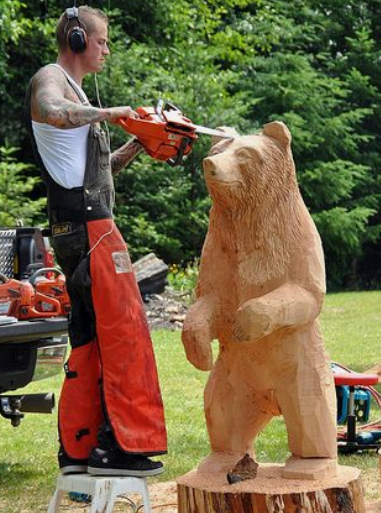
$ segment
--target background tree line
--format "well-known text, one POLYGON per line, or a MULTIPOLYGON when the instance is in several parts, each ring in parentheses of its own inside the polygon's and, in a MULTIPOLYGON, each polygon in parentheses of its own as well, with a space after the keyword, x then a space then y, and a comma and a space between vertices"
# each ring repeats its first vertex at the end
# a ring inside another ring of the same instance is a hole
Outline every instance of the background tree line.
MULTIPOLYGON (((241 133, 252 133, 271 120, 283 120, 292 131, 294 155, 301 191, 323 239, 330 289, 379 287, 381 280, 381 219, 380 215, 381 193, 380 98, 381 86, 381 2, 377 0, 296 0, 292 2, 277 0, 149 0, 142 2, 128 0, 88 1, 87 5, 107 10, 111 21, 110 30, 111 54, 107 67, 99 77, 100 97, 105 107, 120 104, 153 105, 160 97, 177 104, 194 122, 212 127, 223 125, 235 126, 241 133)), ((41 65, 56 61, 54 34, 57 17, 72 3, 58 0, 0 0, 0 141, 2 160, 0 164, 0 199, 3 211, 0 223, 10 223, 19 217, 32 223, 44 221, 43 187, 35 183, 38 177, 22 120, 23 101, 28 80, 41 65)), ((172 168, 142 155, 116 179, 117 197, 116 218, 135 258, 153 250, 168 263, 187 263, 199 255, 207 227, 210 203, 202 177, 201 163, 210 143, 207 136, 199 139, 184 168, 172 168)), ((121 129, 111 127, 112 144, 115 149, 127 137, 121 129)), ((89 97, 97 104, 92 77, 84 84, 89 97)))

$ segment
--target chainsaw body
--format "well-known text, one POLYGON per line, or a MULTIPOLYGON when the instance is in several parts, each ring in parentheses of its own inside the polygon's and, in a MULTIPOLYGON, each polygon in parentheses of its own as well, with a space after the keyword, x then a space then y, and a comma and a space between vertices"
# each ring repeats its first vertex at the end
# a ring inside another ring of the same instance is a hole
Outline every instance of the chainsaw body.
POLYGON ((189 119, 182 115, 181 111, 172 105, 168 104, 163 110, 160 101, 157 107, 140 107, 135 110, 139 114, 140 118, 121 118, 118 123, 129 133, 136 136, 143 146, 148 155, 155 159, 164 161, 173 166, 182 164, 183 156, 188 154, 191 150, 194 142, 198 139, 196 132, 197 126, 192 123, 189 119))
POLYGON ((0 314, 15 317, 20 320, 24 320, 38 318, 54 317, 60 315, 61 308, 59 300, 36 291, 33 286, 29 281, 21 281, 13 279, 9 279, 3 275, 0 275, 0 314), (48 305, 45 311, 39 310, 37 306, 43 303, 48 305))
MULTIPOLYGON (((54 268, 40 268, 30 277, 29 281, 37 292, 41 294, 44 297, 48 296, 49 297, 59 301, 60 307, 60 311, 59 315, 66 316, 70 313, 70 299, 67 291, 65 275, 58 269, 54 268)), ((53 310, 53 305, 43 300, 36 302, 36 309, 40 312, 48 312, 53 310)))

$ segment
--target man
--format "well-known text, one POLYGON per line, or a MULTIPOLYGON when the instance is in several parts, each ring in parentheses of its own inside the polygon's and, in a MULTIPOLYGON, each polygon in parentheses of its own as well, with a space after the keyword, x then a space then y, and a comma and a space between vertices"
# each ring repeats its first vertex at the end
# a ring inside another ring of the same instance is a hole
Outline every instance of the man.
POLYGON ((26 106, 27 122, 31 134, 33 149, 47 187, 49 220, 52 236, 51 240, 58 262, 65 274, 72 307, 69 329, 72 350, 65 368, 66 375, 59 403, 58 420, 60 447, 58 457, 61 473, 88 471, 93 474, 146 476, 160 473, 163 469, 162 463, 149 458, 166 452, 166 434, 162 402, 153 351, 145 314, 126 245, 112 219, 114 192, 112 175, 127 165, 143 148, 135 138, 110 155, 106 134, 100 127, 100 122, 117 123, 118 119, 138 116, 129 106, 98 108, 91 106, 81 86, 84 75, 101 71, 108 54, 108 21, 104 12, 85 6, 67 9, 60 19, 57 26, 58 58, 56 63, 45 66, 34 75, 28 89, 26 106))

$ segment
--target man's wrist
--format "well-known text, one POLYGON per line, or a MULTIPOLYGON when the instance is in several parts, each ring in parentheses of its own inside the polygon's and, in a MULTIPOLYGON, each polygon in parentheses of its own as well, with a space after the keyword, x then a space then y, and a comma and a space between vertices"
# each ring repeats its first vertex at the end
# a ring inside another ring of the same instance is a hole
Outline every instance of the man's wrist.
POLYGON ((138 145, 142 147, 143 147, 143 146, 140 140, 135 136, 132 139, 132 141, 133 143, 138 145))
POLYGON ((144 150, 144 146, 138 138, 134 137, 133 140, 133 144, 134 144, 136 148, 139 152, 144 150))

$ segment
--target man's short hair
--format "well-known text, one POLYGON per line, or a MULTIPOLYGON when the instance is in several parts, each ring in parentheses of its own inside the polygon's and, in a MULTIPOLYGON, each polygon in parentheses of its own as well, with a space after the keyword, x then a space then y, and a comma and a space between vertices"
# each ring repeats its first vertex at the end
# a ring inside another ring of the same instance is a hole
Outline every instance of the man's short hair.
POLYGON ((73 19, 69 23, 66 11, 63 13, 59 19, 56 30, 56 37, 59 50, 62 51, 66 50, 69 46, 67 38, 68 29, 78 25, 85 29, 88 36, 97 29, 96 19, 101 20, 108 26, 108 17, 103 11, 85 5, 78 7, 78 13, 79 25, 77 19, 73 19))

